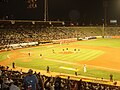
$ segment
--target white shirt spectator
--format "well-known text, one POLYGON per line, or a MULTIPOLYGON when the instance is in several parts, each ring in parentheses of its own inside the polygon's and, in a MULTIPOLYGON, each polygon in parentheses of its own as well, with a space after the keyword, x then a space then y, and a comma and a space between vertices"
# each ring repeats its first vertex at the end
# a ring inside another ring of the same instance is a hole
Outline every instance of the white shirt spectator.
POLYGON ((11 90, 20 90, 20 88, 13 84, 11 84, 10 89, 11 90))

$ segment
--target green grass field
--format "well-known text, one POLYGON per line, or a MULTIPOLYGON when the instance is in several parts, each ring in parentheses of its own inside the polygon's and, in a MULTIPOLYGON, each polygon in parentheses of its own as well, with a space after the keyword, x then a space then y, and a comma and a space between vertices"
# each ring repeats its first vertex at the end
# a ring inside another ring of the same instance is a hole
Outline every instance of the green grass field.
MULTIPOLYGON (((31 68, 41 70, 46 70, 46 66, 48 66, 50 67, 50 71, 55 72, 70 74, 74 74, 75 73, 74 69, 78 69, 78 73, 79 75, 93 77, 98 78, 102 78, 109 79, 109 75, 112 73, 114 76, 114 80, 119 80, 120 82, 120 72, 111 70, 102 69, 94 67, 91 67, 87 66, 87 71, 85 74, 83 71, 83 65, 85 65, 79 62, 88 62, 92 60, 94 60, 100 56, 106 53, 105 51, 98 49, 94 49, 91 47, 96 47, 96 46, 100 48, 101 47, 105 47, 116 48, 120 49, 120 39, 99 39, 95 40, 91 40, 85 41, 74 42, 67 44, 63 44, 61 45, 59 44, 40 46, 29 48, 22 49, 16 50, 21 53, 19 58, 16 58, 15 61, 16 65, 19 67, 31 68), (86 48, 83 46, 88 46, 92 48, 86 48), (63 67, 68 68, 68 69, 64 69, 59 67, 63 67), (32 53, 31 54, 29 57, 28 52, 32 53), (40 59, 40 54, 42 54, 42 56, 40 59), (69 70, 69 67, 71 69, 73 69, 74 70, 69 70), (54 54, 52 50, 54 50, 55 53, 54 54), (68 48, 68 51, 65 49, 68 48), (76 49, 76 51, 73 50, 76 49), (77 50, 80 49, 80 51, 77 50)), ((6 60, 4 59, 7 58, 6 55, 11 55, 11 53, 9 52, 3 52, 1 53, 0 54, 0 61, 6 60)), ((11 66, 11 63, 8 64, 11 66)), ((99 61, 98 62, 99 64, 99 61)))

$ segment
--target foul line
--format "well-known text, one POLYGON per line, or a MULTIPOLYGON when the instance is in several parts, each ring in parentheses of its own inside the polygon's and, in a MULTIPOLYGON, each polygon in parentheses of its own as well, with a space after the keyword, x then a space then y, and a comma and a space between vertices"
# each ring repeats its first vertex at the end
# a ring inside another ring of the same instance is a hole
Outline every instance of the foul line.
MULTIPOLYGON (((45 58, 43 59, 45 60, 49 60, 50 61, 62 63, 67 64, 73 65, 82 66, 84 64, 79 64, 71 62, 63 61, 55 59, 45 58)), ((115 69, 104 67, 91 65, 87 65, 87 66, 97 68, 109 70, 116 71, 120 71, 120 70, 116 69, 115 69)), ((10 59, 10 57, 11 56, 7 55, 7 58, 10 59)))
MULTIPOLYGON (((67 64, 80 66, 84 64, 79 64, 71 62, 64 61, 52 59, 48 58, 44 58, 44 60, 49 60, 50 61, 63 63, 67 64)), ((109 70, 116 71, 120 71, 120 70, 116 69, 115 69, 104 67, 91 65, 85 65, 87 66, 97 68, 109 70)))

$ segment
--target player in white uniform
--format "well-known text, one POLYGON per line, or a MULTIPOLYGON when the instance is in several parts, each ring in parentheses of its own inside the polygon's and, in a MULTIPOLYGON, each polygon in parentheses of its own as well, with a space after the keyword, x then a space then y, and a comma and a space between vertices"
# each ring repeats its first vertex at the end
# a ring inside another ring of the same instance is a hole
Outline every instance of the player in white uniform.
POLYGON ((86 64, 85 63, 83 69, 85 74, 86 71, 87 72, 86 68, 86 64))

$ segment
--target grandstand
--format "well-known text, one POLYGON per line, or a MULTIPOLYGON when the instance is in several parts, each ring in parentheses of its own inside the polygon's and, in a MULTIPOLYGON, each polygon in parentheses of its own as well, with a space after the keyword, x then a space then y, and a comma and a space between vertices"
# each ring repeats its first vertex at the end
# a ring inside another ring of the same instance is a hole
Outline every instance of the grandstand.
MULTIPOLYGON (((38 41, 36 42, 44 41, 48 41, 60 39, 77 38, 83 38, 92 36, 96 36, 97 37, 102 36, 103 32, 103 27, 101 26, 96 26, 80 27, 76 26, 78 27, 70 27, 72 26, 66 27, 64 23, 63 25, 64 22, 58 21, 46 21, 48 22, 40 21, 30 21, 14 20, 1 20, 0 23, 1 43, 7 44, 11 44, 27 42, 33 42, 38 41), (9 34, 8 32, 9 30, 9 34), (5 29, 7 30, 4 30, 5 29)), ((119 27, 106 27, 104 31, 104 36, 106 37, 119 38, 120 34, 120 30, 119 27)))
MULTIPOLYGON (((36 46, 51 44, 55 44, 55 42, 60 43, 65 43, 69 44, 71 42, 75 42, 81 40, 88 40, 102 38, 103 36, 103 26, 66 26, 64 22, 62 21, 45 21, 47 22, 42 21, 38 21, 20 20, 0 20, 0 50, 1 52, 11 51, 15 49, 21 48, 25 48, 29 47, 36 46)), ((52 83, 56 84, 54 82, 56 79, 56 75, 59 75, 61 79, 61 89, 59 90, 68 90, 66 87, 67 77, 70 76, 70 90, 120 90, 120 86, 119 82, 113 81, 115 82, 112 82, 108 80, 99 79, 95 79, 95 77, 91 78, 93 77, 88 78, 84 76, 78 76, 67 74, 61 74, 61 75, 55 72, 49 74, 42 70, 38 70, 34 69, 35 72, 36 70, 35 76, 39 71, 40 73, 44 83, 48 78, 53 78, 52 83), (79 88, 81 89, 76 89, 79 88)), ((19 83, 19 85, 18 86, 22 89, 20 90, 24 90, 23 79, 27 72, 29 68, 23 68, 22 73, 18 71, 22 70, 20 68, 11 70, 12 68, 7 69, 5 64, 0 66, 2 72, 0 76, 5 78, 10 76, 8 75, 12 75, 12 77, 11 79, 15 81, 17 80, 19 83), (6 77, 3 76, 6 75, 6 77)), ((111 27, 107 26, 109 27, 105 27, 104 32, 104 38, 120 38, 120 27, 111 27)))

